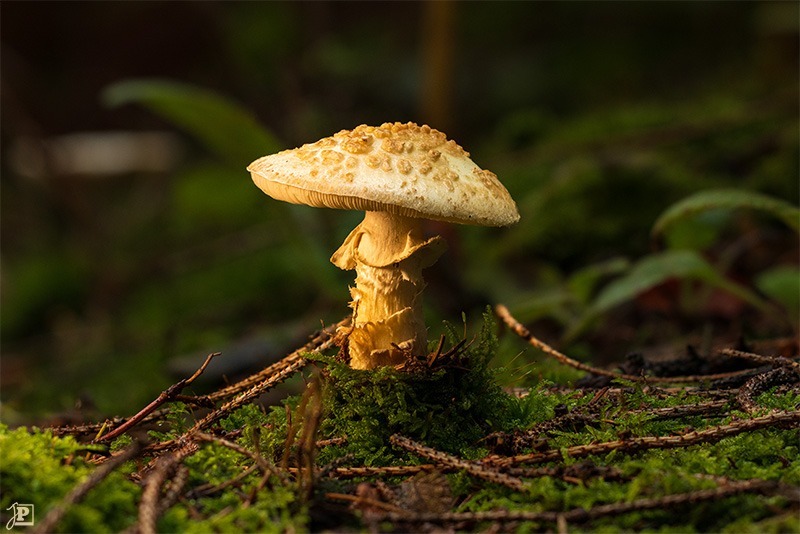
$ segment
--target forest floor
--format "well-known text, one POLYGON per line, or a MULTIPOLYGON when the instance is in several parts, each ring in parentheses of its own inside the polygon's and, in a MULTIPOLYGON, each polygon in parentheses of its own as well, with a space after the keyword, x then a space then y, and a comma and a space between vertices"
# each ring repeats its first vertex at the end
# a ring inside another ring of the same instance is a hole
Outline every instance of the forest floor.
POLYGON ((692 349, 666 361, 631 355, 619 370, 598 369, 570 358, 536 338, 501 305, 487 315, 483 330, 472 338, 451 328, 424 361, 410 362, 405 370, 354 371, 336 357, 337 324, 316 333, 305 346, 248 378, 204 395, 184 394, 215 354, 191 377, 172 385, 134 416, 78 425, 29 430, 1 430, 0 447, 6 460, 3 507, 17 501, 37 503, 37 532, 117 530, 145 532, 200 531, 559 531, 797 532, 800 528, 800 438, 800 366, 796 339, 722 348, 709 358, 692 349), (567 366, 585 375, 570 386, 543 380, 532 388, 499 388, 487 363, 497 348, 497 323, 549 357, 542 365, 567 366), (267 410, 258 403, 263 394, 308 367, 303 393, 267 410))

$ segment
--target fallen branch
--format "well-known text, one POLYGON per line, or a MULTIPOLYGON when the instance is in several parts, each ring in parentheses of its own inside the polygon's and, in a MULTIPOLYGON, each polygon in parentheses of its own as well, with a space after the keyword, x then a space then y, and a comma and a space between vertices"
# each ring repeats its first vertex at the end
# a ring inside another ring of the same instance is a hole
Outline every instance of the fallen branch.
POLYGON ((668 407, 637 410, 630 410, 627 414, 644 414, 650 416, 651 420, 657 420, 703 415, 709 417, 724 411, 731 403, 729 400, 713 400, 696 404, 680 405, 668 407))
POLYGON ((462 459, 449 454, 420 444, 408 438, 395 434, 390 437, 391 443, 417 455, 436 462, 446 467, 461 470, 475 477, 494 483, 506 486, 517 491, 525 491, 527 487, 522 480, 500 472, 486 465, 462 459))
POLYGON ((792 359, 780 356, 766 356, 749 352, 727 348, 721 351, 722 354, 730 357, 746 359, 760 365, 770 365, 774 367, 791 367, 797 370, 800 370, 800 363, 792 359))
MULTIPOLYGON (((299 355, 308 353, 296 351, 281 361, 286 363, 279 371, 268 378, 252 386, 224 404, 218 409, 213 411, 197 422, 186 434, 191 434, 208 427, 234 410, 255 399, 270 389, 283 382, 293 374, 304 367, 309 363, 308 359, 299 355)), ((317 351, 325 350, 332 345, 335 340, 331 337, 317 347, 317 351)))
MULTIPOLYGON (((156 526, 158 518, 166 511, 167 506, 160 504, 163 486, 170 476, 177 471, 182 461, 200 449, 195 443, 190 443, 176 451, 162 456, 157 459, 144 482, 144 487, 138 509, 137 532, 141 534, 153 534, 157 532, 156 526)), ((170 490, 165 499, 172 499, 170 490)))
POLYGON ((754 398, 765 392, 772 387, 780 385, 797 383, 800 379, 800 375, 793 367, 777 367, 751 378, 740 388, 736 398, 738 403, 743 410, 751 413, 757 411, 759 407, 754 398))
POLYGON ((537 424, 527 429, 522 430, 518 429, 511 432, 498 431, 488 435, 482 441, 488 444, 493 451, 502 454, 516 454, 525 449, 533 447, 543 434, 547 434, 572 426, 581 426, 599 421, 595 413, 599 400, 606 396, 610 388, 606 387, 596 392, 593 398, 587 403, 568 412, 537 424))
POLYGON ((328 499, 349 502, 356 506, 366 506, 380 509, 395 513, 403 514, 403 509, 394 505, 365 497, 347 494, 329 492, 324 495, 328 499))
POLYGON ((238 394, 264 381, 281 372, 287 367, 303 359, 306 354, 323 350, 330 346, 332 337, 339 328, 348 325, 351 320, 350 315, 344 319, 317 332, 306 344, 285 357, 260 371, 236 383, 218 390, 208 395, 201 397, 212 401, 218 401, 238 394))
POLYGON ((181 380, 164 391, 154 400, 120 426, 107 434, 97 437, 94 441, 110 441, 121 435, 128 430, 137 424, 163 404, 171 400, 177 395, 186 387, 195 381, 205 370, 213 358, 219 356, 221 353, 212 353, 207 356, 204 362, 198 370, 188 378, 181 380))
MULTIPOLYGON (((403 477, 412 476, 421 473, 430 473, 437 472, 448 473, 458 471, 454 467, 439 466, 432 464, 422 464, 420 465, 396 466, 372 467, 337 467, 330 469, 327 473, 330 478, 342 479, 366 477, 380 476, 387 477, 403 477)), ((288 471, 291 473, 298 473, 298 468, 289 466, 288 471)))
POLYGON ((69 508, 83 500, 87 493, 101 482, 112 472, 124 463, 138 455, 142 448, 139 441, 130 446, 106 461, 93 471, 83 482, 78 485, 63 498, 61 502, 51 509, 41 522, 32 529, 33 533, 42 534, 53 532, 55 527, 61 520, 69 508))
POLYGON ((658 383, 681 383, 723 379, 738 376, 751 370, 715 374, 663 377, 634 375, 610 371, 585 364, 573 359, 558 351, 536 337, 523 325, 512 316, 506 306, 499 304, 495 308, 495 313, 511 330, 534 347, 565 365, 596 375, 637 382, 658 383))
POLYGON ((700 431, 693 431, 683 434, 654 437, 650 436, 583 445, 572 446, 562 450, 552 450, 506 457, 492 456, 485 458, 484 463, 501 467, 507 467, 523 463, 539 463, 558 460, 567 457, 573 458, 586 456, 594 454, 603 454, 614 451, 627 452, 655 449, 663 449, 683 447, 703 443, 716 442, 724 438, 743 433, 782 424, 800 424, 800 410, 784 412, 773 412, 764 416, 725 425, 711 427, 700 431))
POLYGON ((612 515, 619 515, 636 511, 659 510, 725 498, 734 495, 747 492, 769 493, 780 488, 777 483, 757 479, 734 482, 710 489, 670 495, 658 498, 644 499, 596 506, 589 509, 578 508, 563 512, 535 512, 502 510, 478 512, 432 513, 389 513, 384 518, 406 524, 413 523, 451 523, 460 522, 475 523, 488 521, 497 522, 542 522, 555 523, 561 521, 581 523, 612 515))

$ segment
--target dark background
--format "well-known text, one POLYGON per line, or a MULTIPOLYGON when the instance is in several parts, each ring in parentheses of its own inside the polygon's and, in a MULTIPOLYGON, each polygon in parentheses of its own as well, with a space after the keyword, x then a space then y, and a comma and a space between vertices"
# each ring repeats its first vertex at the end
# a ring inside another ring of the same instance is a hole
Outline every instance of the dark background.
MULTIPOLYGON (((414 120, 441 129, 467 149, 478 164, 497 173, 520 205, 522 223, 509 230, 433 226, 449 238, 450 252, 429 273, 428 313, 434 326, 443 318, 459 323, 462 310, 474 321, 487 304, 504 300, 555 341, 583 316, 588 297, 576 300, 574 272, 618 258, 634 260, 652 252, 650 225, 668 206, 692 192, 711 187, 740 187, 798 203, 798 10, 794 2, 5 2, 1 7, 2 75, 2 398, 5 421, 76 409, 126 414, 187 372, 208 352, 223 350, 228 362, 212 374, 234 376, 283 353, 321 324, 346 315, 348 273, 340 273, 326 259, 359 218, 357 214, 279 207, 254 187, 244 167, 251 159, 365 123, 414 120), (276 143, 259 151, 224 154, 147 103, 108 106, 102 95, 112 83, 139 78, 175 81, 209 90, 237 104, 260 123, 276 143), (160 132, 152 166, 141 163, 110 171, 76 170, 54 154, 73 133, 160 132)), ((762 321, 742 302, 721 297, 674 306, 667 286, 632 308, 571 340, 575 352, 613 359, 641 343, 683 343, 684 337, 702 333, 784 335, 792 329, 762 321)), ((760 219, 707 218, 671 240, 671 246, 700 248, 715 263, 734 243, 748 252, 723 266, 726 273, 747 285, 769 265, 797 265, 796 235, 760 219)))

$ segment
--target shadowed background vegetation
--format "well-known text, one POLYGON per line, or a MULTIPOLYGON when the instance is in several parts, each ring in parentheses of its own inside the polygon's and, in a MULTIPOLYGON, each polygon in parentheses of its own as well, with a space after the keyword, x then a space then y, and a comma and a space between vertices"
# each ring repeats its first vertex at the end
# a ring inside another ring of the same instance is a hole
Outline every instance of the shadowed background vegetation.
MULTIPOLYGON (((427 314, 435 338, 441 321, 478 320, 487 303, 503 302, 546 339, 599 364, 620 360, 629 350, 665 345, 673 350, 696 340, 796 335, 798 312, 798 140, 797 4, 785 2, 689 3, 379 2, 11 3, 2 8, 2 383, 3 419, 13 424, 59 412, 63 417, 132 412, 177 378, 189 375, 208 352, 223 351, 205 377, 237 376, 282 355, 315 329, 344 317, 352 273, 339 272, 327 259, 359 219, 359 214, 284 205, 262 195, 244 169, 252 159, 366 123, 425 121, 465 147, 480 166, 495 171, 519 204, 522 222, 509 230, 429 225, 448 239, 449 251, 428 273, 427 314)), ((535 381, 534 355, 511 348, 497 356, 511 382, 535 381)))

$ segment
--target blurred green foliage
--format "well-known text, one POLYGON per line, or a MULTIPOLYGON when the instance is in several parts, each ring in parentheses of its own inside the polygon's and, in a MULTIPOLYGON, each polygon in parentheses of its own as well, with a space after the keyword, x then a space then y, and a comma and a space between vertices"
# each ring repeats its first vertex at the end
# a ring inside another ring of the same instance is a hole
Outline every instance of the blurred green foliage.
MULTIPOLYGON (((16 62, 5 62, 17 104, 4 100, 4 153, 16 137, 49 135, 85 129, 156 129, 180 132, 184 156, 172 171, 94 178, 59 175, 52 169, 37 181, 18 176, 3 157, 2 344, 4 418, 72 409, 77 397, 103 413, 132 411, 176 379, 166 370, 174 357, 225 350, 234 340, 297 327, 307 332, 345 316, 351 274, 338 271, 327 259, 359 220, 359 214, 291 206, 268 199, 255 188, 243 166, 257 157, 365 123, 429 119, 418 111, 429 96, 421 91, 428 51, 421 45, 428 14, 424 3, 226 3, 51 6, 47 9, 19 2, 4 9, 3 38, 27 68, 17 77, 16 62), (107 50, 120 41, 137 44, 104 57, 86 51, 107 50)), ((551 340, 575 343, 561 348, 600 358, 625 352, 631 344, 681 343, 710 325, 726 337, 794 334, 798 315, 796 210, 800 169, 796 63, 797 5, 789 3, 599 3, 468 2, 456 4, 448 134, 468 150, 479 165, 496 172, 520 206, 521 223, 508 229, 446 227, 450 251, 428 274, 427 312, 431 326, 464 312, 476 317, 487 303, 501 302, 551 340), (674 307, 656 307, 644 297, 661 290, 674 307), (692 196, 729 189, 722 200, 692 196), (665 249, 652 249, 655 231, 665 249), (642 277, 655 262, 660 272, 642 277), (715 288, 734 300, 723 303, 715 288)), ((498 362, 512 361, 525 374, 533 358, 501 345, 498 362)))
POLYGON ((108 106, 118 106, 133 102, 142 104, 167 118, 201 140, 211 150, 235 166, 247 165, 257 154, 276 151, 281 147, 276 138, 257 123, 250 113, 213 92, 188 85, 169 81, 149 80, 135 80, 114 84, 105 90, 102 97, 108 106))

